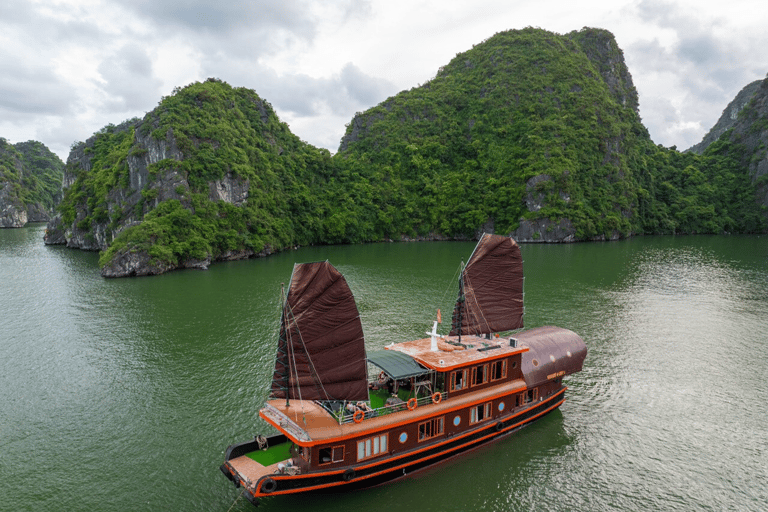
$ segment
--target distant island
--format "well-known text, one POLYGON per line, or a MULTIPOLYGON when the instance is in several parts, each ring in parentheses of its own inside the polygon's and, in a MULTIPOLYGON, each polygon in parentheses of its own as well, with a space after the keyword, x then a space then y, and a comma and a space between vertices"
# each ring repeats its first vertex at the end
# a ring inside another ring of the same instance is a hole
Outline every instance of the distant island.
POLYGON ((53 217, 55 207, 61 199, 62 178, 64 171, 64 162, 43 144, 36 141, 30 141, 12 144, 0 136, 0 228, 21 228, 29 222, 47 222, 53 217))
POLYGON ((449 61, 427 82, 390 98, 351 119, 336 155, 302 142, 277 116, 269 103, 252 90, 234 87, 215 78, 176 89, 146 116, 107 126, 86 141, 74 144, 64 171, 64 196, 46 233, 46 243, 102 251, 99 262, 105 277, 158 274, 177 268, 207 268, 212 262, 262 256, 294 246, 420 239, 475 239, 483 231, 510 235, 520 242, 568 242, 617 239, 639 234, 764 232, 768 224, 767 81, 752 85, 754 92, 739 110, 734 124, 695 151, 682 152, 654 144, 639 117, 637 93, 615 37, 607 30, 587 28, 562 35, 536 28, 500 32, 449 61))

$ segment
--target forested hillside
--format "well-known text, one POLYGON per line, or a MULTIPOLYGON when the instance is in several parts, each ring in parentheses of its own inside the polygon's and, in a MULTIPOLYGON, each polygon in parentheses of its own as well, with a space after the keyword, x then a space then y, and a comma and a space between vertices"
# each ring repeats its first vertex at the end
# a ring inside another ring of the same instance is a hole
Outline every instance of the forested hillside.
POLYGON ((21 227, 28 222, 48 221, 61 196, 61 188, 64 163, 42 143, 35 141, 29 141, 13 145, 3 138, 0 138, 0 227, 21 227))
POLYGON ((87 141, 74 145, 68 160, 60 219, 49 226, 48 242, 101 251, 102 274, 109 276, 153 274, 179 267, 206 267, 211 261, 249 257, 297 245, 364 242, 408 238, 474 238, 482 229, 512 235, 522 241, 568 241, 614 238, 640 233, 719 233, 765 229, 747 169, 738 158, 738 142, 720 140, 701 156, 654 145, 639 117, 636 90, 612 33, 589 28, 563 35, 531 28, 497 34, 447 63, 433 79, 354 116, 335 156, 300 141, 253 90, 232 87, 216 78, 177 89, 144 118, 106 127, 87 141))
POLYGON ((176 90, 142 119, 135 119, 117 126, 109 126, 74 148, 67 162, 67 175, 72 184, 67 190, 61 206, 62 218, 51 226, 48 243, 66 243, 71 246, 103 251, 100 261, 108 275, 153 274, 181 266, 204 267, 215 259, 234 259, 269 253, 296 244, 316 243, 329 235, 326 223, 330 215, 335 170, 329 153, 302 142, 277 118, 271 106, 250 89, 234 88, 214 78, 176 90))
POLYGON ((392 234, 435 231, 451 236, 473 235, 480 227, 514 235, 519 240, 568 240, 614 238, 635 233, 678 233, 759 230, 758 210, 749 199, 754 193, 742 169, 720 149, 712 158, 701 158, 654 145, 638 116, 636 92, 613 36, 605 30, 585 29, 562 36, 536 29, 500 33, 455 58, 428 83, 402 93, 357 116, 351 121, 337 157, 375 183, 383 183, 380 210, 388 211, 392 234))
POLYGON ((766 78, 747 85, 727 107, 716 124, 699 144, 692 147, 689 151, 698 152, 715 150, 722 155, 728 155, 735 168, 745 170, 756 189, 756 201, 763 209, 768 208, 768 76, 766 78))

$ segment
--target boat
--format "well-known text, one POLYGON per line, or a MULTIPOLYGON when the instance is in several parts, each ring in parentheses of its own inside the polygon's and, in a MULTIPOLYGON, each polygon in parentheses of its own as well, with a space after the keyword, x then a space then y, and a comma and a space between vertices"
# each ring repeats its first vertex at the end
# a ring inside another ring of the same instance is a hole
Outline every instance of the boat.
POLYGON ((484 233, 460 274, 458 295, 448 335, 437 334, 440 310, 430 332, 420 339, 393 343, 381 350, 367 352, 359 313, 352 293, 344 277, 327 261, 295 265, 283 304, 270 396, 258 414, 278 432, 228 446, 220 471, 256 506, 261 498, 305 492, 339 492, 376 485, 395 480, 511 434, 560 407, 565 399, 564 377, 581 370, 588 349, 580 336, 568 329, 546 326, 523 330, 523 274, 520 246, 510 237, 484 233))

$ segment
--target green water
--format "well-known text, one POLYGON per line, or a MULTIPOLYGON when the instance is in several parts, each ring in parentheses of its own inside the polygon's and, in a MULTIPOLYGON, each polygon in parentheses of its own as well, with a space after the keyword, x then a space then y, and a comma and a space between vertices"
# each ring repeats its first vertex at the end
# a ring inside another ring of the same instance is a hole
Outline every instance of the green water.
MULTIPOLYGON (((43 225, 0 232, 0 511, 228 511, 240 493, 217 470, 227 445, 269 430, 256 414, 270 383, 278 324, 280 282, 288 282, 293 263, 328 259, 346 276, 357 299, 369 349, 425 335, 438 307, 450 319, 458 263, 469 256, 474 243, 424 243, 306 248, 264 259, 213 265, 209 271, 183 271, 152 278, 105 280, 98 275, 97 254, 42 245, 43 225)), ((473 511, 768 510, 768 237, 715 237, 648 237, 612 243, 524 246, 527 327, 554 324, 580 332, 590 350, 582 373, 567 378, 568 399, 560 410, 509 438, 436 469, 388 486, 338 496, 284 497, 264 501, 260 510, 473 511)), ((253 510, 242 498, 231 510, 253 510)))

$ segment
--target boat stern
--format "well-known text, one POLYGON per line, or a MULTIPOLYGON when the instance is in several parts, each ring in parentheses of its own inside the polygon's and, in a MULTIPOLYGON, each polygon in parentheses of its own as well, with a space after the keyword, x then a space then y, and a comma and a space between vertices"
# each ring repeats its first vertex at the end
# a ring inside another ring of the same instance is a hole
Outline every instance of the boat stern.
POLYGON ((253 440, 232 445, 226 449, 225 461, 220 467, 221 472, 238 488, 242 486, 245 490, 244 494, 251 503, 258 504, 259 498, 268 495, 276 489, 276 478, 297 473, 299 469, 294 465, 291 450, 294 443, 283 434, 268 437, 256 436, 253 440))

